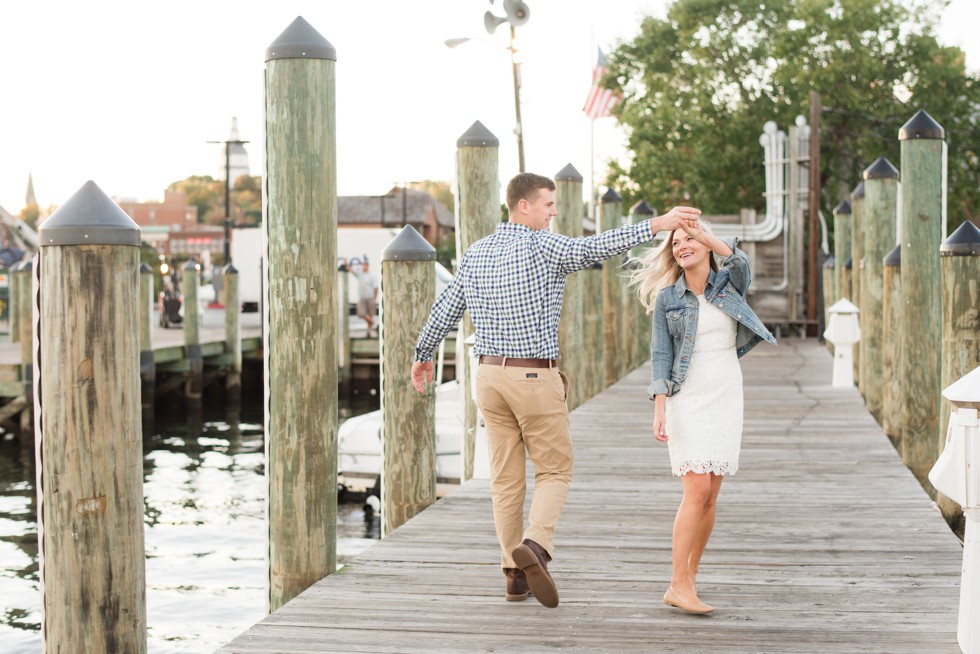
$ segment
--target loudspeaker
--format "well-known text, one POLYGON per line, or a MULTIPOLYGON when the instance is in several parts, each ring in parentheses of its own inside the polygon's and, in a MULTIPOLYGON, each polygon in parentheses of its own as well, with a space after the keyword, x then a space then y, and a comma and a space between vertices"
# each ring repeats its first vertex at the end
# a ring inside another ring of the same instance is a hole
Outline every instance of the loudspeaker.
POLYGON ((503 5, 506 15, 506 20, 512 25, 516 27, 525 24, 529 18, 529 9, 527 5, 520 0, 504 0, 503 5))
POLYGON ((495 16, 491 11, 486 11, 484 18, 484 22, 486 30, 489 34, 493 34, 497 26, 509 19, 495 16))

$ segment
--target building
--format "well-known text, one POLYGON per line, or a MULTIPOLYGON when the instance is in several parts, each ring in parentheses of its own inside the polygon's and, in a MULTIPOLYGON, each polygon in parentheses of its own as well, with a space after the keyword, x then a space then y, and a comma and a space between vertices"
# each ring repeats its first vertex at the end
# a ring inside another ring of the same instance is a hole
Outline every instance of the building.
MULTIPOLYGON (((198 206, 188 204, 186 192, 164 191, 164 198, 162 202, 138 202, 130 200, 116 200, 121 209, 134 220, 140 228, 142 240, 151 244, 162 254, 169 255, 171 251, 170 241, 172 232, 200 231, 204 226, 199 225, 197 220, 198 206)), ((221 238, 223 244, 223 234, 221 238)))
POLYGON ((383 196, 338 196, 338 227, 386 228, 411 225, 434 247, 440 238, 452 232, 454 228, 454 217, 447 207, 424 191, 402 187, 395 187, 383 196))

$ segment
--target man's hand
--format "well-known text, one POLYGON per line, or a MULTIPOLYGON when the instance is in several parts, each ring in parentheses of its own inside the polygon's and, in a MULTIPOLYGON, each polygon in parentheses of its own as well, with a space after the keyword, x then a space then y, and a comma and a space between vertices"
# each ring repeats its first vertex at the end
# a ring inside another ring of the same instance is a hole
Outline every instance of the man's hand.
POLYGON ((679 206, 662 215, 650 220, 651 226, 651 231, 655 234, 660 231, 669 231, 671 232, 680 227, 692 227, 697 225, 701 212, 699 209, 693 207, 679 206))
POLYGON ((425 393, 426 383, 432 383, 434 371, 432 360, 423 362, 413 362, 411 373, 411 381, 415 389, 421 394, 425 393))

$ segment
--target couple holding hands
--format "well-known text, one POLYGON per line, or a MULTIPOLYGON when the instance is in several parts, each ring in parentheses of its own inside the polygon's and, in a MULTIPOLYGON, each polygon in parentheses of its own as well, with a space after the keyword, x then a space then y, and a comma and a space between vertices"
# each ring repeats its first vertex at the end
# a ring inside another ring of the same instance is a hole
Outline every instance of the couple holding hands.
POLYGON ((630 280, 653 319, 651 400, 655 401, 653 436, 668 445, 673 474, 681 478, 684 492, 673 527, 673 573, 663 602, 691 613, 710 613, 713 609, 698 598, 694 579, 713 526, 716 502, 723 477, 737 471, 742 427, 743 392, 739 358, 761 341, 776 341, 744 300, 750 277, 748 257, 735 247, 738 239, 718 240, 694 207, 676 207, 662 216, 588 237, 572 238, 548 230, 556 212, 552 179, 523 172, 509 182, 506 194, 509 220, 465 251, 452 282, 435 302, 418 339, 410 380, 421 394, 433 375, 432 353, 468 309, 475 328, 474 355, 480 358, 476 378, 477 402, 486 423, 494 520, 506 582, 506 600, 519 601, 530 595, 551 609, 559 604, 558 590, 547 566, 554 555, 554 531, 568 492, 573 462, 566 397, 568 381, 558 367, 558 325, 566 276, 650 240, 660 231, 669 233, 664 243, 642 254, 630 280), (524 521, 526 456, 534 463, 535 481, 527 528, 524 521))

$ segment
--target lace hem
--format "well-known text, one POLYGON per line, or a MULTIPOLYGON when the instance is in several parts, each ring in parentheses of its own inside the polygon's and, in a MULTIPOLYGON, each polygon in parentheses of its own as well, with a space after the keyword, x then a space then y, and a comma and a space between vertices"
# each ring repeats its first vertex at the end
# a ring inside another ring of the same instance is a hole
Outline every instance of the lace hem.
POLYGON ((737 472, 738 464, 727 461, 683 461, 672 471, 674 476, 683 476, 689 472, 693 472, 698 474, 713 473, 720 476, 729 475, 733 475, 737 472))

